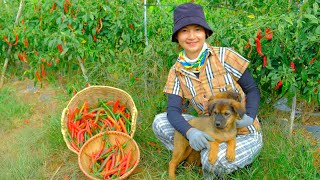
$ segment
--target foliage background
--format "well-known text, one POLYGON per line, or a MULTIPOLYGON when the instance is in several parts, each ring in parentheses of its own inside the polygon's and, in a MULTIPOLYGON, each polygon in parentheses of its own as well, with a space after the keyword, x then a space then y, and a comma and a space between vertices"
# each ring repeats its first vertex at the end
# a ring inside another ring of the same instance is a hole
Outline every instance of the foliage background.
MULTIPOLYGON (((118 87, 130 93, 137 105, 139 112, 139 129, 141 133, 136 136, 142 142, 159 143, 152 135, 151 124, 155 114, 165 111, 167 99, 162 92, 167 76, 167 72, 176 59, 177 51, 177 45, 171 42, 171 33, 173 24, 172 15, 174 7, 178 4, 190 1, 182 0, 148 1, 147 10, 147 28, 148 46, 144 34, 144 8, 142 0, 96 1, 72 0, 67 1, 43 0, 25 0, 22 13, 16 27, 14 23, 20 1, 1 0, 0 5, 0 65, 3 66, 5 58, 9 57, 9 63, 5 78, 6 82, 10 82, 13 76, 22 79, 32 79, 36 85, 41 85, 47 81, 54 84, 61 83, 66 91, 70 98, 74 92, 81 90, 88 84, 93 85, 108 85, 118 87), (8 45, 4 39, 5 35, 10 43, 16 43, 16 34, 19 40, 8 55, 8 45), (62 52, 59 51, 58 44, 62 45, 62 52), (83 64, 85 71, 82 70, 80 64, 83 64), (56 6, 52 11, 55 2, 56 6)), ((300 101, 319 104, 320 100, 320 52, 319 0, 292 1, 266 0, 255 1, 251 0, 232 1, 228 0, 196 0, 195 2, 203 5, 207 20, 214 32, 208 41, 211 45, 232 47, 251 61, 250 69, 259 85, 262 96, 261 105, 270 106, 278 99, 284 96, 290 98, 297 92, 300 101), (271 29, 273 33, 272 41, 261 38, 262 50, 267 57, 267 66, 263 67, 262 57, 257 53, 255 39, 259 30, 264 34, 267 28, 271 29), (280 79, 284 84, 278 89, 274 88, 280 79), (290 65, 292 61, 295 65, 296 72, 290 65), (249 41, 251 46, 246 47, 249 41)), ((147 144, 143 144, 145 154, 155 148, 147 144)), ((166 152, 160 155, 166 162, 170 153, 166 152)), ((151 165, 144 165, 152 169, 151 165)))

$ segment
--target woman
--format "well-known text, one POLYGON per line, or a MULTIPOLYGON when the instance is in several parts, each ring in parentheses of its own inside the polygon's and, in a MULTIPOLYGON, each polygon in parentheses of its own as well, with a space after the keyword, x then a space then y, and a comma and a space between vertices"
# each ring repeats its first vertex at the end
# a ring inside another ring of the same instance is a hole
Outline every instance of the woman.
POLYGON ((201 151, 201 161, 205 179, 211 179, 215 176, 222 176, 252 163, 254 159, 259 153, 262 147, 262 135, 257 117, 260 98, 260 92, 253 78, 248 69, 249 61, 230 48, 218 47, 213 47, 206 43, 205 41, 213 32, 206 22, 203 9, 200 5, 189 3, 178 5, 174 11, 174 25, 172 37, 172 42, 177 42, 182 49, 175 63, 170 70, 164 92, 168 94, 168 101, 167 112, 156 115, 153 125, 153 130, 158 139, 164 144, 167 149, 173 150, 173 139, 174 131, 177 130, 188 139, 191 147, 197 151, 201 151), (194 116, 182 113, 183 100, 188 99, 199 114, 207 114, 207 104, 208 98, 218 92, 227 90, 233 90, 241 94, 243 101, 246 105, 246 113, 242 119, 237 121, 237 125, 238 131, 236 149, 236 160, 233 162, 228 162, 225 157, 226 147, 226 143, 220 144, 218 158, 217 162, 213 165, 208 162, 208 150, 209 146, 208 141, 213 141, 212 137, 188 124, 187 121, 195 117, 194 116))

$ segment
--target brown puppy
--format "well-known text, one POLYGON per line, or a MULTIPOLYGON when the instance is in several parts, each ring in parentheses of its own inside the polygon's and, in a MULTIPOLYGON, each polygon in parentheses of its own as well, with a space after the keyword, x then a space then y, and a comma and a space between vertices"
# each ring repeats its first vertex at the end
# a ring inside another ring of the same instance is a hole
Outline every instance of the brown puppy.
MULTIPOLYGON (((213 137, 215 141, 210 142, 210 147, 208 160, 213 165, 216 161, 220 143, 225 142, 227 143, 226 157, 228 161, 234 161, 235 159, 236 136, 237 132, 236 127, 236 120, 242 118, 245 112, 245 108, 240 102, 240 95, 237 93, 229 91, 225 91, 217 94, 209 99, 208 104, 208 108, 209 116, 203 116, 192 119, 188 123, 194 127, 200 130, 205 132, 213 137)), ((201 165, 200 156, 200 152, 193 150, 189 144, 189 142, 182 134, 175 130, 174 139, 174 148, 172 154, 172 158, 169 164, 169 176, 171 180, 175 179, 175 172, 177 167, 181 162, 185 160, 189 164, 201 165)))

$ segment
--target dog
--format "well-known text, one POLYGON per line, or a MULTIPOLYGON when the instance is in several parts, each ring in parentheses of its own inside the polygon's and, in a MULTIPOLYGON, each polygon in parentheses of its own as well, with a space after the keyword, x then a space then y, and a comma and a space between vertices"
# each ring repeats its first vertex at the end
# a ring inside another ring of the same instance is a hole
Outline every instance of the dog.
MULTIPOLYGON (((210 135, 214 138, 214 141, 209 141, 210 147, 208 158, 209 162, 213 165, 216 161, 220 143, 225 142, 227 143, 226 159, 231 162, 235 160, 236 135, 237 133, 236 124, 236 120, 242 118, 245 113, 245 107, 241 103, 241 97, 238 93, 231 91, 224 91, 226 92, 221 92, 211 97, 208 102, 208 111, 209 115, 197 117, 187 122, 194 127, 210 135)), ((171 160, 169 163, 169 179, 174 180, 175 178, 175 172, 177 167, 182 161, 186 161, 187 165, 193 164, 197 166, 201 166, 200 156, 200 152, 192 149, 188 141, 182 134, 175 130, 174 139, 174 147, 171 160)))

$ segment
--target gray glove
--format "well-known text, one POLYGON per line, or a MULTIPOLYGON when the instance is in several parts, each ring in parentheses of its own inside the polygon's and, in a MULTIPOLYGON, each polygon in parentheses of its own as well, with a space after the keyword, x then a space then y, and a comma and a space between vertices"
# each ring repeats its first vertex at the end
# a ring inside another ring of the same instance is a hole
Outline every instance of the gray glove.
POLYGON ((236 127, 239 128, 246 127, 253 124, 253 118, 252 118, 249 116, 245 114, 244 115, 241 120, 237 120, 236 123, 236 127))
POLYGON ((213 138, 209 135, 206 133, 195 128, 191 128, 187 133, 186 135, 189 140, 190 145, 194 150, 199 151, 205 148, 208 148, 208 150, 210 146, 208 142, 209 141, 214 141, 214 138, 213 138))

